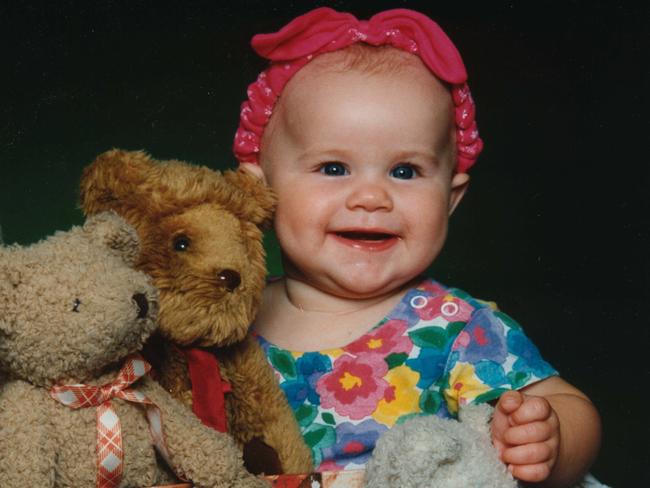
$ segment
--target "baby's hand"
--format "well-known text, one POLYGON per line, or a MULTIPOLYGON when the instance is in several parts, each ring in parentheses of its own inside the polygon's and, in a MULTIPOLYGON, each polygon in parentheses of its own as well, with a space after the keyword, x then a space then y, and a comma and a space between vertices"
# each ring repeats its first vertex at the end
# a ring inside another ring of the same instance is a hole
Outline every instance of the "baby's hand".
POLYGON ((511 391, 503 394, 500 398, 494 411, 491 427, 493 443, 499 453, 501 460, 506 463, 513 476, 523 481, 534 482, 539 482, 548 478, 558 458, 560 438, 559 421, 557 415, 547 400, 542 397, 530 396, 517 391, 511 391))

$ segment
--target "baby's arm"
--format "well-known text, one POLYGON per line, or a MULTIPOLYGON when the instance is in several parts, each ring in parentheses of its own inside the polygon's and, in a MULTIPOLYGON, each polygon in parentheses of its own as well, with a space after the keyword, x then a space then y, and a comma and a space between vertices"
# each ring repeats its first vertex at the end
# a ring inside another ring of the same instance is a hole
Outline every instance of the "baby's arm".
POLYGON ((501 458, 508 466, 515 478, 530 482, 539 482, 540 486, 559 487, 571 486, 585 474, 595 459, 600 445, 600 417, 590 400, 582 392, 560 378, 555 376, 533 384, 519 391, 508 392, 502 395, 497 404, 492 421, 492 436, 495 447, 499 450, 501 458))

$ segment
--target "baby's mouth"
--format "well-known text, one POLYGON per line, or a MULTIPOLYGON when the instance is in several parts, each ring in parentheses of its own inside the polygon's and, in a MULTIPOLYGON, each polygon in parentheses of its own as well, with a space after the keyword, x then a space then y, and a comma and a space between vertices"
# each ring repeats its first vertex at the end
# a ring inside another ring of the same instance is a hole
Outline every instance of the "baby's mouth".
POLYGON ((398 235, 389 232, 381 231, 355 230, 337 231, 332 233, 338 241, 344 244, 359 250, 370 251, 382 251, 391 247, 397 243, 399 239, 398 235))
POLYGON ((367 241, 376 242, 398 237, 393 234, 386 233, 382 232, 374 232, 352 231, 345 231, 341 232, 336 232, 336 235, 342 238, 350 240, 361 241, 367 241))

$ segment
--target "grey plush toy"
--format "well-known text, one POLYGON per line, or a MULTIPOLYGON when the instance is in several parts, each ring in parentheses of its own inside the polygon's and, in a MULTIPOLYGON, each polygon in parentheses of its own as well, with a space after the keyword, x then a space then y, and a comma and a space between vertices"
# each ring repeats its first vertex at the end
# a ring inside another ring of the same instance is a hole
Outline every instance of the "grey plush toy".
MULTIPOLYGON (((366 468, 364 488, 513 488, 521 486, 510 474, 498 458, 496 450, 492 444, 489 424, 493 408, 486 404, 464 406, 459 412, 459 421, 431 416, 418 416, 397 425, 382 435, 377 443, 371 459, 366 468)), ((574 488, 609 488, 588 473, 574 488)))
POLYGON ((492 445, 489 425, 492 409, 488 404, 466 406, 460 413, 460 422, 432 416, 418 416, 394 427, 385 433, 379 440, 366 470, 365 484, 367 488, 397 487, 406 488, 513 488, 519 486, 499 459, 496 451, 492 445))

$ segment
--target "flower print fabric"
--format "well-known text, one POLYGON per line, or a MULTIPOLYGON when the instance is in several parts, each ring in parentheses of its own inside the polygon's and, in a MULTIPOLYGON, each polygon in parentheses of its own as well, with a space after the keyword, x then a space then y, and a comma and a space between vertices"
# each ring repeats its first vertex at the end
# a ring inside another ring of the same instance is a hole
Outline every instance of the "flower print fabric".
POLYGON ((320 402, 323 409, 332 408, 338 416, 347 417, 352 420, 359 420, 367 417, 372 414, 380 400, 385 399, 390 402, 395 398, 393 388, 384 378, 388 371, 388 367, 382 356, 377 354, 362 354, 355 356, 348 354, 343 354, 334 363, 331 371, 321 377, 316 386, 316 390, 320 397, 320 402))
POLYGON ((540 357, 540 353, 515 321, 489 304, 475 299, 460 290, 448 288, 428 278, 408 292, 388 316, 364 335, 344 347, 313 352, 292 352, 280 348, 257 336, 300 425, 305 441, 311 447, 318 472, 364 468, 379 436, 393 425, 416 415, 432 414, 444 417, 456 417, 459 409, 468 404, 494 400, 508 389, 517 389, 558 373, 540 357))

